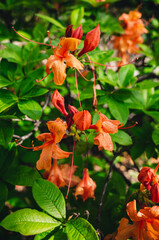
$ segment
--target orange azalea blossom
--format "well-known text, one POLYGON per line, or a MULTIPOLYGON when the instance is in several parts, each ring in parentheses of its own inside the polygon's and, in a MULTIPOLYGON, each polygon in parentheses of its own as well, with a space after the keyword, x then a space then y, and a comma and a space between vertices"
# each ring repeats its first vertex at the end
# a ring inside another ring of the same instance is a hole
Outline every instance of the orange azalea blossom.
POLYGON ((137 53, 139 50, 138 44, 143 43, 144 40, 143 39, 141 35, 145 33, 148 33, 148 31, 145 27, 142 19, 141 18, 142 14, 136 9, 134 11, 130 11, 129 14, 124 13, 119 17, 119 21, 123 21, 124 34, 121 34, 121 36, 118 36, 114 37, 114 46, 117 50, 118 48, 118 56, 122 58, 122 63, 127 63, 129 59, 129 54, 137 53))
POLYGON ((65 133, 67 128, 67 124, 63 122, 60 118, 58 118, 54 121, 49 121, 47 124, 50 133, 46 133, 40 134, 37 138, 39 141, 43 141, 44 143, 43 145, 36 147, 33 148, 34 151, 43 149, 42 150, 42 154, 41 152, 40 158, 37 162, 36 166, 38 170, 44 169, 47 171, 49 171, 51 167, 51 159, 57 159, 68 158, 71 153, 72 155, 72 152, 66 152, 60 149, 57 145, 62 139, 65 133))
POLYGON ((109 135, 110 133, 113 134, 118 132, 119 124, 120 126, 120 121, 116 120, 111 120, 109 119, 103 114, 99 111, 99 116, 100 118, 95 125, 93 125, 89 128, 95 128, 99 133, 94 139, 94 144, 97 145, 98 145, 98 149, 100 150, 104 149, 109 151, 113 151, 113 144, 110 135, 109 135))
MULTIPOLYGON (((69 184, 70 176, 71 166, 68 164, 61 164, 59 167, 61 172, 66 185, 68 186, 69 184)), ((77 185, 81 180, 78 176, 74 175, 72 175, 71 180, 70 188, 71 187, 73 187, 77 185)), ((73 166, 72 174, 74 174, 75 170, 76 172, 77 167, 78 166, 73 166)))
POLYGON ((54 75, 54 81, 56 85, 62 85, 66 77, 66 68, 67 66, 76 68, 78 70, 82 70, 83 68, 83 67, 82 63, 71 54, 70 55, 69 51, 75 51, 80 43, 80 40, 75 38, 61 38, 58 45, 54 50, 53 48, 54 55, 51 55, 48 59, 45 68, 47 75, 49 75, 52 71, 54 75))
POLYGON ((127 206, 127 213, 132 221, 133 221, 133 224, 129 224, 129 223, 128 219, 124 218, 122 218, 118 229, 118 232, 115 238, 117 240, 126 240, 130 238, 134 240, 158 240, 159 238, 159 206, 147 207, 145 207, 137 212, 136 205, 136 200, 133 201, 128 203, 127 206))
POLYGON ((83 131, 89 128, 91 124, 92 118, 90 113, 86 110, 82 111, 81 111, 74 114, 73 119, 75 124, 80 131, 83 131))
POLYGON ((81 181, 77 186, 75 190, 75 193, 74 194, 77 200, 77 196, 80 195, 81 195, 81 196, 83 200, 84 201, 89 198, 91 198, 95 199, 94 192, 96 188, 96 184, 89 176, 88 170, 86 167, 83 171, 83 179, 81 181))

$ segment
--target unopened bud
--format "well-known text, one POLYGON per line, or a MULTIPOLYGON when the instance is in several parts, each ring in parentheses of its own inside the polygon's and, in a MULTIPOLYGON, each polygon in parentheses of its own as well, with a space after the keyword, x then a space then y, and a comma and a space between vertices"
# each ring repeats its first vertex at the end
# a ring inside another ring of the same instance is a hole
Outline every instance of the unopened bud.
POLYGON ((81 24, 79 27, 74 30, 72 34, 72 38, 74 38, 81 39, 83 35, 83 30, 81 24))
POLYGON ((156 203, 159 203, 159 184, 157 183, 156 183, 152 185, 151 190, 151 200, 156 203))
POLYGON ((73 118, 74 114, 79 112, 76 107, 69 105, 68 104, 68 108, 70 113, 73 118))
POLYGON ((64 99, 58 91, 57 88, 53 93, 52 98, 53 99, 51 99, 54 106, 66 117, 68 114, 65 108, 64 103, 64 99))
POLYGON ((87 34, 84 41, 84 45, 83 49, 79 52, 78 57, 82 56, 84 54, 93 50, 98 46, 100 37, 100 31, 99 24, 95 27, 97 28, 95 28, 89 32, 87 34))
POLYGON ((150 183, 151 183, 153 179, 153 174, 154 176, 152 169, 149 167, 143 167, 140 172, 138 176, 138 179, 149 191, 151 187, 150 183))
POLYGON ((72 37, 73 29, 73 25, 69 25, 66 29, 65 34, 66 39, 67 38, 72 37))

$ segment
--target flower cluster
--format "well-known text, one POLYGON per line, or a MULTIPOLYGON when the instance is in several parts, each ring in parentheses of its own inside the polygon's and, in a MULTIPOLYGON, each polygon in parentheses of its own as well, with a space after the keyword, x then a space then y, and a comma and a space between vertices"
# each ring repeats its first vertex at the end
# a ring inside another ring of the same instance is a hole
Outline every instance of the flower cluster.
POLYGON ((124 13, 119 17, 119 21, 122 21, 122 25, 124 29, 124 34, 122 34, 119 36, 115 36, 113 39, 114 43, 114 47, 118 50, 118 55, 122 60, 122 62, 123 64, 128 63, 129 59, 129 55, 132 54, 137 53, 139 50, 138 44, 140 44, 144 41, 142 36, 141 35, 148 32, 149 31, 145 28, 143 20, 141 18, 142 14, 136 9, 134 11, 130 11, 129 14, 124 13))
POLYGON ((138 179, 141 183, 141 190, 144 190, 143 185, 149 192, 150 190, 150 197, 153 202, 158 203, 159 203, 159 177, 156 173, 159 167, 159 165, 156 166, 155 170, 154 170, 149 167, 144 167, 142 168, 138 177, 138 179))

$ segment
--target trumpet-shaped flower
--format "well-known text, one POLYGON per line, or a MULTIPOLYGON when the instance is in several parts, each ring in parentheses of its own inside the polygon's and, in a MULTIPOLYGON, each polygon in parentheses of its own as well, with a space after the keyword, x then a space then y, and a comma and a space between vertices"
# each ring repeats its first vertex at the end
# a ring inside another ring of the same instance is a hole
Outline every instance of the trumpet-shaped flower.
POLYGON ((86 167, 83 171, 83 178, 79 184, 77 186, 75 190, 75 193, 74 194, 77 200, 77 196, 80 195, 81 195, 81 196, 83 200, 84 201, 89 198, 93 198, 93 199, 95 198, 94 193, 94 192, 96 188, 96 184, 89 176, 88 170, 86 167))
POLYGON ((47 75, 49 75, 52 71, 54 75, 54 81, 56 85, 62 85, 66 77, 66 68, 67 66, 76 68, 78 70, 82 70, 83 68, 83 66, 79 60, 70 53, 68 52, 71 51, 75 51, 77 48, 80 42, 80 40, 75 38, 61 38, 58 45, 54 50, 53 48, 54 55, 51 55, 48 59, 45 68, 47 75))
POLYGON ((39 141, 43 141, 44 143, 43 145, 36 147, 33 148, 34 151, 43 149, 42 150, 42 152, 38 161, 36 165, 38 170, 44 169, 47 171, 49 171, 51 167, 51 159, 57 159, 68 158, 71 153, 72 155, 72 152, 67 152, 60 149, 57 145, 62 139, 65 133, 67 128, 67 124, 62 121, 62 120, 58 118, 54 121, 49 121, 47 124, 50 133, 46 133, 40 134, 37 138, 39 141))
POLYGON ((129 223, 128 219, 124 218, 122 218, 118 229, 118 232, 115 238, 117 240, 126 240, 130 238, 134 240, 158 240, 159 238, 159 230, 158 232, 159 226, 159 206, 148 207, 144 207, 144 209, 140 209, 137 213, 136 205, 136 201, 135 200, 133 201, 128 203, 127 206, 127 213, 132 221, 133 221, 133 224, 129 224, 129 223))
POLYGON ((118 120, 112 120, 108 119, 105 115, 100 112, 99 111, 99 116, 100 118, 95 125, 93 125, 89 128, 95 128, 98 133, 99 131, 99 133, 94 139, 94 144, 97 145, 98 145, 98 149, 100 150, 104 149, 109 151, 113 151, 113 144, 111 138, 109 134, 111 133, 113 134, 118 132, 118 130, 120 123, 118 120))

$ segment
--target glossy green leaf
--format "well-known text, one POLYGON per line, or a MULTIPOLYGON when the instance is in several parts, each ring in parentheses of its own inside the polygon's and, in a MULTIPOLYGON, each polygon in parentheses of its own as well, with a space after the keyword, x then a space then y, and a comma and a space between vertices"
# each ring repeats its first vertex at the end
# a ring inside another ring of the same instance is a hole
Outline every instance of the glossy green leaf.
POLYGON ((63 196, 59 189, 52 183, 48 181, 41 179, 37 179, 39 180, 36 180, 33 186, 33 190, 32 188, 34 198, 38 205, 48 213, 54 217, 59 219, 63 219, 66 218, 66 210, 65 201, 63 196))
POLYGON ((81 24, 81 21, 84 15, 84 7, 80 6, 82 7, 77 8, 71 12, 71 24, 74 25, 75 29, 76 28, 81 24))
POLYGON ((46 231, 50 229, 53 229, 61 224, 59 222, 46 214, 42 212, 36 211, 38 210, 27 209, 23 209, 17 211, 12 214, 8 215, 0 224, 2 227, 10 231, 13 231, 18 232, 23 235, 33 235, 46 231))
POLYGON ((135 66, 132 64, 128 64, 128 65, 121 67, 119 71, 119 82, 120 86, 124 87, 130 85, 133 80, 133 78, 135 70, 135 66))
POLYGON ((82 218, 79 218, 71 220, 66 223, 66 232, 69 240, 99 240, 98 236, 95 230, 91 224, 89 222, 82 218))
POLYGON ((145 111, 143 112, 153 118, 156 122, 159 122, 159 112, 155 111, 145 111))
POLYGON ((4 204, 7 199, 8 193, 8 189, 6 185, 6 184, 1 181, 0 184, 0 194, 1 192, 0 197, 0 212, 2 209, 4 204))
POLYGON ((0 112, 1 112, 7 109, 16 103, 18 100, 17 96, 16 96, 12 93, 5 89, 0 89, 0 112))
POLYGON ((108 80, 111 82, 109 83, 115 86, 118 84, 118 77, 117 73, 110 69, 107 70, 107 74, 108 80))
POLYGON ((11 85, 14 83, 10 81, 6 78, 1 75, 0 78, 0 88, 11 85))
POLYGON ((40 105, 36 102, 37 101, 31 100, 21 101, 23 100, 19 101, 18 106, 20 110, 23 114, 25 114, 29 117, 35 120, 39 120, 42 114, 42 109, 40 105))
POLYGON ((138 87, 142 89, 148 89, 153 88, 159 86, 159 82, 155 82, 150 79, 149 80, 145 80, 141 82, 136 84, 136 87, 138 87))
POLYGON ((152 138, 153 142, 157 145, 159 145, 159 130, 154 130, 152 134, 152 138))
POLYGON ((49 90, 41 88, 35 87, 33 87, 30 91, 23 96, 23 98, 28 98, 40 96, 46 94, 49 90))
POLYGON ((133 143, 131 138, 126 132, 119 130, 117 133, 113 134, 111 134, 112 140, 116 142, 121 145, 127 146, 132 144, 133 143))
POLYGON ((34 169, 30 167, 21 165, 17 165, 19 166, 12 167, 8 167, 8 169, 6 171, 1 174, 2 178, 9 183, 14 184, 12 185, 28 186, 32 186, 35 180, 41 178, 41 177, 37 170, 34 169))
POLYGON ((120 124, 125 124, 127 121, 129 114, 129 108, 128 110, 127 105, 121 102, 115 100, 111 98, 110 98, 108 102, 109 109, 111 113, 115 119, 120 121, 122 123, 120 124))
POLYGON ((22 54, 21 47, 18 46, 11 43, 7 43, 5 44, 6 46, 7 47, 2 50, 0 50, 0 53, 1 57, 6 59, 10 62, 18 63, 19 64, 23 65, 22 56, 22 54))
POLYGON ((44 15, 40 14, 36 14, 36 16, 46 21, 51 23, 60 28, 63 30, 66 28, 58 21, 51 17, 44 15))
POLYGON ((11 141, 14 131, 14 129, 11 121, 1 120, 0 121, 0 145, 1 145, 5 147, 7 147, 9 142, 11 141))

